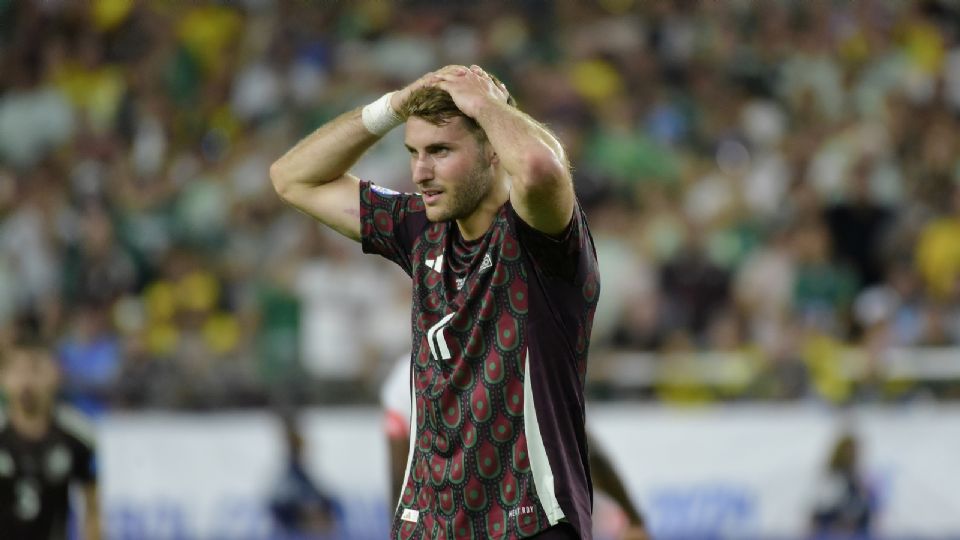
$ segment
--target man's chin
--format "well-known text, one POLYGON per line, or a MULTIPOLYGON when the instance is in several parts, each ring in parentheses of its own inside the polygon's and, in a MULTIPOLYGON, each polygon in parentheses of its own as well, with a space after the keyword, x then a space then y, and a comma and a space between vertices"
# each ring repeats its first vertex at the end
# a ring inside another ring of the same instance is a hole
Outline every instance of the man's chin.
POLYGON ((426 210, 426 216, 429 221, 434 223, 438 222, 449 221, 449 212, 442 210, 444 209, 427 207, 426 210))

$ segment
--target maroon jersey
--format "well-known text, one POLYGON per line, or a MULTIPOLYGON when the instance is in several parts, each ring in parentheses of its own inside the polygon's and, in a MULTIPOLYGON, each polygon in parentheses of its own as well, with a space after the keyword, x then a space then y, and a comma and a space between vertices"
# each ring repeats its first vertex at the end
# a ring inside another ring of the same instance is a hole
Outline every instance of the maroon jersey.
POLYGON ((411 450, 400 499, 393 519, 392 539, 526 538, 565 520, 584 538, 590 539, 592 495, 584 429, 584 381, 590 330, 599 290, 596 255, 584 215, 578 206, 566 231, 555 239, 523 223, 509 202, 501 207, 486 235, 470 242, 462 238, 455 222, 429 223, 420 195, 399 194, 362 181, 360 191, 363 252, 379 254, 399 264, 413 280, 411 385, 414 398, 411 417, 411 450))

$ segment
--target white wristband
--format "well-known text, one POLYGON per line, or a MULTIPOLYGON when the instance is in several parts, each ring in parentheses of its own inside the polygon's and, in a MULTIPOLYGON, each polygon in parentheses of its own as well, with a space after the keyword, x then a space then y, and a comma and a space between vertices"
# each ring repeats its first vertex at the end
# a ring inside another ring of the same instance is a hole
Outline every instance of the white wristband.
POLYGON ((362 112, 362 121, 366 129, 371 133, 378 136, 382 136, 395 127, 401 124, 403 120, 393 109, 390 102, 394 92, 390 92, 380 97, 379 99, 363 107, 362 112))

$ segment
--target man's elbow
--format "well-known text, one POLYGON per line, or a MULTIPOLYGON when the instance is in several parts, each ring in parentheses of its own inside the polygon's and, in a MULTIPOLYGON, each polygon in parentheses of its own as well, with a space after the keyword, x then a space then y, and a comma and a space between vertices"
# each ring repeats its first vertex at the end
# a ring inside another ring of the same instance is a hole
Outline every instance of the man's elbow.
POLYGON ((282 200, 287 200, 290 186, 291 184, 289 177, 280 161, 276 161, 270 166, 269 173, 269 177, 272 185, 275 191, 282 200))
POLYGON ((555 189, 570 181, 569 169, 563 159, 548 149, 544 148, 529 153, 525 160, 524 182, 528 190, 532 192, 555 189))

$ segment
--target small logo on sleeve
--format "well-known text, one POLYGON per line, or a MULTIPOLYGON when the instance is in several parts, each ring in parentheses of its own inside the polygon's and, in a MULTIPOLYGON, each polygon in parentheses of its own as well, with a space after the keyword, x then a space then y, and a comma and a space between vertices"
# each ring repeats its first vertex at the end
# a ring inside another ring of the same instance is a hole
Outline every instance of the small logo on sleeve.
POLYGON ((412 509, 404 509, 401 518, 404 522, 405 521, 413 523, 417 523, 419 516, 419 511, 412 509))
POLYGON ((375 192, 383 196, 387 196, 387 197, 399 195, 399 192, 385 187, 374 184, 371 184, 371 189, 375 192))

